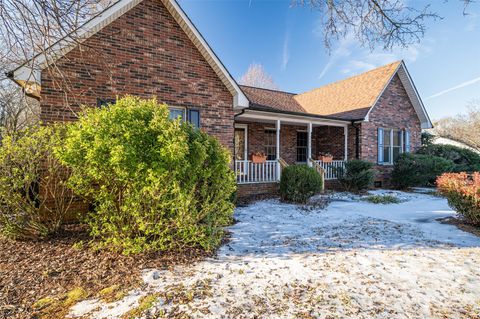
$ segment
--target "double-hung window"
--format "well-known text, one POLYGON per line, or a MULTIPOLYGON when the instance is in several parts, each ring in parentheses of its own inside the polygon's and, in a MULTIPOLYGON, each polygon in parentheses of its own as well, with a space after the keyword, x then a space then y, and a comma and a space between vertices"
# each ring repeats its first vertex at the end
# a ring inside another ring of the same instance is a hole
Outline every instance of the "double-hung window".
POLYGON ((176 120, 180 118, 183 121, 187 121, 192 124, 195 128, 200 128, 200 111, 197 109, 188 109, 180 107, 169 107, 169 118, 172 120, 176 120))
POLYGON ((398 130, 394 129, 378 128, 378 163, 382 165, 392 165, 402 152, 410 152, 410 135, 408 131, 398 130))
POLYGON ((307 158, 308 138, 308 133, 303 131, 297 131, 297 144, 296 161, 299 162, 303 163, 307 162, 307 158))
POLYGON ((267 156, 267 160, 276 160, 276 130, 274 129, 265 129, 265 155, 267 156))

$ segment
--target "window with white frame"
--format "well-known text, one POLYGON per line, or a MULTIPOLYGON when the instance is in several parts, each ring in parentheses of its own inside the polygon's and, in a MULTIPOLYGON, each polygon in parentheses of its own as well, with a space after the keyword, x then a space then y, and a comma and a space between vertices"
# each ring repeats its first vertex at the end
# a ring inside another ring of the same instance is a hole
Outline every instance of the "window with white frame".
POLYGON ((274 129, 266 128, 264 132, 265 134, 265 146, 264 144, 265 152, 266 157, 267 155, 267 160, 275 160, 276 158, 276 130, 274 129))
POLYGON ((304 131, 297 131, 297 144, 296 161, 302 163, 307 162, 308 150, 308 133, 304 131))
POLYGON ((399 156, 404 152, 410 152, 410 133, 406 130, 379 128, 378 131, 378 163, 382 165, 392 165, 399 156))

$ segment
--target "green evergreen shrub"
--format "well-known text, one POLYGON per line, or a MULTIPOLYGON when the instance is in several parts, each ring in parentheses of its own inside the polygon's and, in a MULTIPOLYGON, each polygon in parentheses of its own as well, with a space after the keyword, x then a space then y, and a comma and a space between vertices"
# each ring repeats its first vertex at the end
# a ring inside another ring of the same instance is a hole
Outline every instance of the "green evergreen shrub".
POLYGON ((321 191, 323 182, 319 173, 313 168, 303 164, 299 165, 292 165, 285 168, 282 172, 280 183, 280 193, 282 200, 298 203, 306 203, 309 198, 315 194, 321 191))
POLYGON ((69 174, 67 169, 57 161, 54 155, 54 148, 62 143, 64 127, 60 125, 42 126, 36 125, 20 131, 3 135, 0 150, 0 231, 4 236, 15 239, 32 239, 43 238, 55 233, 60 229, 66 218, 74 196, 65 183, 69 174))
POLYGON ((427 155, 440 157, 451 161, 454 163, 453 172, 471 172, 480 171, 480 154, 477 153, 471 150, 451 145, 430 144, 423 147, 419 149, 417 153, 427 155))
POLYGON ((356 192, 367 189, 372 186, 375 176, 375 172, 372 168, 374 164, 364 160, 355 159, 346 161, 344 169, 341 167, 337 169, 338 180, 342 186, 346 191, 352 192, 356 192))
POLYGON ((405 153, 399 156, 394 165, 394 168, 392 174, 392 182, 394 186, 400 189, 404 189, 409 187, 422 186, 430 186, 434 185, 436 178, 443 173, 452 171, 454 167, 454 163, 452 161, 439 157, 429 155, 405 153))
POLYGON ((432 134, 428 132, 422 132, 421 135, 421 143, 423 147, 432 145, 435 139, 435 136, 432 134))
POLYGON ((143 100, 133 97, 126 97, 103 109, 86 109, 79 119, 69 127, 64 147, 58 149, 58 157, 73 170, 69 185, 78 193, 94 203, 95 210, 84 217, 90 227, 92 235, 99 240, 100 246, 119 250, 126 254, 150 251, 179 250, 196 246, 210 251, 219 244, 223 235, 223 227, 231 221, 234 206, 230 199, 235 190, 234 174, 229 165, 230 156, 216 139, 186 124, 169 120, 169 111, 165 105, 160 105, 154 100, 143 100))

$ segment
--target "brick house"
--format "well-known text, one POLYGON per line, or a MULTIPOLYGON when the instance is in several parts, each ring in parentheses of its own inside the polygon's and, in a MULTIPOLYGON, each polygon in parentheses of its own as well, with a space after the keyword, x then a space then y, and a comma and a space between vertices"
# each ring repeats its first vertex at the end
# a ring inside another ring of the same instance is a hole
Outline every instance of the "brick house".
POLYGON ((156 97, 158 101, 169 105, 172 118, 181 117, 219 139, 231 152, 241 196, 276 191, 281 171, 281 163, 304 163, 324 168, 326 180, 336 180, 334 167, 343 166, 346 159, 359 158, 375 162, 379 171, 378 182, 387 181, 393 161, 400 153, 413 151, 420 146, 420 130, 432 126, 421 100, 404 63, 399 61, 359 75, 300 94, 269 90, 238 85, 175 0, 119 0, 75 32, 75 37, 63 39, 51 47, 46 54, 39 54, 7 75, 24 89, 26 94, 39 99, 41 120, 46 123, 75 120, 82 105, 99 107, 127 94, 148 98, 156 97), (267 156, 258 163, 251 160, 254 153, 267 156))

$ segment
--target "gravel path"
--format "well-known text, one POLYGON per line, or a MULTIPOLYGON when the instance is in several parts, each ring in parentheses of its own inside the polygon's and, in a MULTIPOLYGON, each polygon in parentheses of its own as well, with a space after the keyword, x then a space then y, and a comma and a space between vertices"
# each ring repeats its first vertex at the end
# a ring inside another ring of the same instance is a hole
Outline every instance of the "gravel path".
POLYGON ((120 301, 108 304, 89 299, 71 308, 71 316, 83 316, 94 318, 118 318, 147 300, 153 300, 140 317, 147 318, 165 317, 174 318, 421 318, 480 318, 480 238, 459 230, 454 226, 437 223, 436 218, 454 215, 445 200, 430 195, 392 192, 403 203, 384 205, 367 203, 354 196, 338 195, 326 209, 305 209, 273 200, 263 201, 236 210, 237 223, 231 227, 232 240, 222 247, 216 259, 208 259, 193 266, 179 266, 170 270, 144 270, 145 289, 134 291, 120 301))

